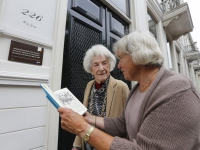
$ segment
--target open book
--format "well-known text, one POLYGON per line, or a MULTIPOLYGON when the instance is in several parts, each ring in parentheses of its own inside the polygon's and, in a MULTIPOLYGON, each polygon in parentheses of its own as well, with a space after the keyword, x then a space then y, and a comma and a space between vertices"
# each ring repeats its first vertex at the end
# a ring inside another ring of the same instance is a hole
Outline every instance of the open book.
POLYGON ((83 115, 87 110, 87 109, 73 94, 66 88, 61 89, 54 92, 46 85, 44 84, 40 84, 40 85, 43 89, 46 94, 46 98, 56 107, 57 110, 60 107, 65 107, 70 108, 74 111, 81 115, 83 115))

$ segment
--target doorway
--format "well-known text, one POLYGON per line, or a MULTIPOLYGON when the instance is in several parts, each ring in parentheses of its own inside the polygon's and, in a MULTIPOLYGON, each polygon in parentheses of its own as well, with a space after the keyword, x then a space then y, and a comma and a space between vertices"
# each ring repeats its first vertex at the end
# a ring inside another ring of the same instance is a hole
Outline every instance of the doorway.
MULTIPOLYGON (((84 71, 83 66, 83 58, 87 50, 96 44, 102 44, 112 51, 112 46, 118 39, 124 35, 129 25, 120 18, 110 10, 103 4, 97 0, 69 0, 67 16, 66 28, 65 33, 65 41, 63 58, 62 81, 61 88, 67 87, 82 103, 83 101, 84 91, 87 84, 92 79, 91 75, 84 71)), ((61 129, 59 124, 58 150, 71 150, 72 146, 75 136, 61 129)), ((131 83, 127 81, 123 78, 123 75, 117 67, 110 73, 114 78, 122 80, 127 83, 130 88, 131 83)))

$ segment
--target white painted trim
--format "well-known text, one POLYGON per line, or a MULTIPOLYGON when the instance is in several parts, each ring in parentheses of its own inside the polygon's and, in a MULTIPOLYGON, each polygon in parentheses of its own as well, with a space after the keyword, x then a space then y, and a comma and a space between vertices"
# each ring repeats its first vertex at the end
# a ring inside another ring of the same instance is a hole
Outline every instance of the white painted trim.
MULTIPOLYGON (((1 36, 5 38, 6 38, 19 42, 30 45, 38 47, 43 47, 41 48, 49 49, 51 50, 53 46, 53 41, 40 42, 38 41, 31 40, 27 38, 25 38, 21 36, 17 36, 13 34, 4 33, 4 32, 1 28, 0 26, 0 36, 1 36)), ((45 41, 45 39, 37 38, 39 37, 35 37, 33 38, 40 39, 40 41, 45 41)), ((29 36, 33 37, 32 35, 29 36)))
POLYGON ((0 71, 0 85, 23 85, 36 86, 40 86, 40 83, 48 83, 49 76, 45 75, 33 74, 22 73, 14 72, 0 71))
POLYGON ((186 76, 189 78, 189 68, 188 63, 185 56, 184 57, 184 63, 186 72, 186 76))
MULTIPOLYGON (((50 70, 51 68, 49 83, 49 85, 53 91, 61 88, 62 67, 63 57, 64 44, 65 32, 65 28, 67 16, 68 0, 58 0, 57 7, 56 18, 55 27, 54 38, 54 42, 52 52, 52 60, 50 70)), ((58 140, 59 118, 59 114, 55 108, 54 106, 49 103, 47 105, 47 118, 46 131, 45 144, 44 149, 47 150, 57 150, 58 140)))
POLYGON ((164 59, 164 63, 165 67, 169 69, 170 68, 169 63, 167 52, 167 43, 166 34, 164 30, 162 25, 162 21, 159 21, 156 26, 157 35, 157 39, 159 44, 160 50, 162 51, 164 59))
MULTIPOLYGON (((137 29, 138 25, 138 21, 137 23, 136 18, 137 17, 135 9, 136 9, 135 6, 135 1, 130 0, 130 17, 132 22, 131 23, 129 26, 129 29, 133 30, 137 29)), ((134 84, 135 83, 131 84, 134 85, 134 84)))
POLYGON ((176 47, 179 52, 179 55, 181 67, 181 72, 179 73, 186 75, 186 77, 188 73, 187 73, 185 61, 185 57, 184 48, 182 44, 177 40, 175 41, 174 42, 176 47))
POLYGON ((181 67, 181 72, 179 73, 186 75, 186 72, 184 64, 184 52, 181 50, 179 54, 180 61, 181 67))
POLYGON ((194 66, 192 63, 191 67, 192 79, 194 85, 197 86, 195 73, 194 66))
POLYGON ((3 25, 0 24, 0 36, 11 39, 21 42, 19 41, 26 41, 22 43, 28 43, 30 46, 30 44, 35 46, 42 47, 49 49, 52 49, 53 43, 53 41, 49 41, 40 37, 35 36, 27 33, 23 32, 16 31, 16 30, 7 26, 3 25), (29 36, 30 37, 32 38, 30 40, 29 36), (9 32, 5 32, 7 31, 9 31, 9 32), (28 38, 26 38, 27 36, 28 38), (6 28, 6 31, 5 30, 6 28), (11 34, 12 33, 14 34, 11 34), (18 36, 19 35, 21 36, 18 36))
MULTIPOLYGON (((178 16, 183 13, 188 11, 188 7, 187 3, 185 3, 181 5, 175 9, 174 9, 163 14, 163 21, 168 21, 166 20, 170 19, 175 16, 178 16)), ((189 17, 191 18, 190 15, 189 17)))
POLYGON ((172 70, 173 70, 178 73, 179 73, 178 70, 177 62, 176 55, 176 48, 174 42, 175 41, 170 41, 170 50, 171 56, 172 60, 171 58, 172 62, 172 70))
POLYGON ((133 8, 131 8, 131 18, 133 21, 134 25, 129 26, 133 28, 131 28, 129 29, 136 30, 147 30, 149 29, 148 24, 148 20, 147 7, 146 0, 131 0, 131 6, 133 6, 133 8))
POLYGON ((113 4, 110 0, 99 0, 109 8, 121 18, 125 21, 130 24, 132 22, 130 18, 125 14, 123 13, 125 12, 123 12, 118 8, 114 5, 113 4))
POLYGON ((163 15, 159 2, 158 4, 157 0, 147 0, 147 5, 148 11, 153 17, 157 23, 162 20, 162 13, 163 15))

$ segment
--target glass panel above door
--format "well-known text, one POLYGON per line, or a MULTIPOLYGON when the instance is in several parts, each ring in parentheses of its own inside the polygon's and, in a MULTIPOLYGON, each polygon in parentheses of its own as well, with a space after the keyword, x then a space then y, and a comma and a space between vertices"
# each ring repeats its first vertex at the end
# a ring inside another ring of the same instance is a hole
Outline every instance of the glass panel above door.
POLYGON ((129 1, 129 0, 109 0, 116 6, 124 13, 129 17, 130 16, 129 13, 130 15, 129 11, 130 9, 129 6, 130 8, 129 1))

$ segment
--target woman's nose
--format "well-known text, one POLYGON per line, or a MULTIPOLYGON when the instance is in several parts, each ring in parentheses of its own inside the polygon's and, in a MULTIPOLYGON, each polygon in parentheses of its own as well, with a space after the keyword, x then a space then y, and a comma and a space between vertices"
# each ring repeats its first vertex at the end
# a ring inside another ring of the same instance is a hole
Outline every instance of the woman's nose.
POLYGON ((103 65, 101 63, 99 66, 99 70, 103 70, 103 65))
POLYGON ((117 64, 118 69, 121 69, 121 65, 119 61, 118 66, 117 64))

